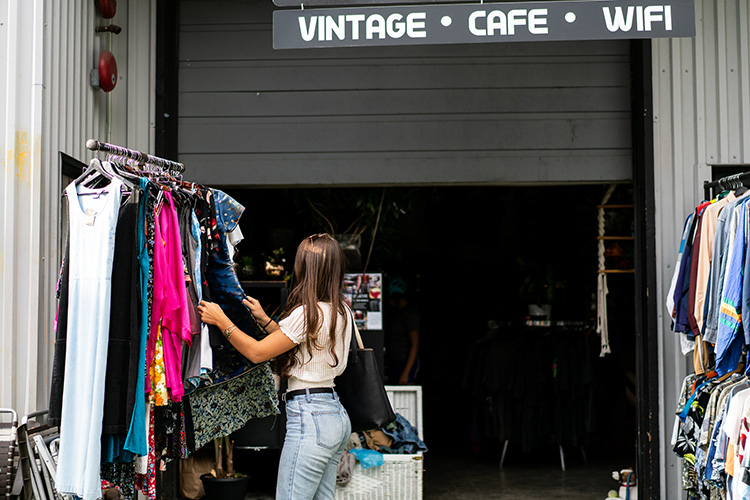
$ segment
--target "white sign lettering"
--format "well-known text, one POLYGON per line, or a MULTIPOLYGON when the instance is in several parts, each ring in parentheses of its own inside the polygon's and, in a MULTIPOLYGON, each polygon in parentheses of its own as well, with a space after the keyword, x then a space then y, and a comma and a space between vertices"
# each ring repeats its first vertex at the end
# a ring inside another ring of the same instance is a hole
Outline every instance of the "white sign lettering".
POLYGON ((473 11, 469 16, 468 28, 471 33, 476 36, 491 36, 498 34, 503 36, 508 35, 515 35, 517 27, 526 26, 530 34, 535 35, 542 35, 548 33, 547 21, 547 9, 511 9, 507 13, 499 9, 488 12, 484 10, 473 11), (482 21, 484 19, 483 26, 479 25, 482 21))
POLYGON ((411 38, 423 38, 427 37, 426 26, 426 12, 415 12, 407 14, 404 21, 404 14, 394 13, 385 17, 380 14, 372 14, 368 16, 356 14, 332 16, 328 15, 320 15, 307 18, 303 16, 298 17, 300 37, 306 42, 312 41, 317 33, 317 41, 332 41, 335 37, 339 40, 356 40, 360 40, 360 26, 364 25, 364 34, 366 39, 399 39, 405 34, 411 38))
POLYGON ((672 18, 670 5, 650 5, 646 6, 629 6, 625 9, 621 6, 613 7, 602 7, 605 23, 608 30, 613 33, 619 31, 627 32, 632 30, 634 14, 636 23, 636 32, 652 31, 652 24, 656 22, 664 23, 664 28, 667 32, 672 30, 672 18))

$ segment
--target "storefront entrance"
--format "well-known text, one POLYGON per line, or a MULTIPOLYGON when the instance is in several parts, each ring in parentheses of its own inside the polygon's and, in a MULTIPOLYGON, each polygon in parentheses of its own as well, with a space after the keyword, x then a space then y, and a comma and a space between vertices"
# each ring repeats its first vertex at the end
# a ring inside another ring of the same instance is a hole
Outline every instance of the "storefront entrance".
MULTIPOLYGON (((489 319, 516 328, 530 302, 519 293, 523 277, 548 271, 536 263, 564 254, 559 248, 572 245, 573 256, 586 264, 564 268, 579 278, 566 278, 579 294, 561 292, 578 309, 554 308, 560 319, 587 322, 592 298, 586 288, 596 280, 595 212, 607 184, 619 183, 618 194, 635 206, 627 234, 636 236, 628 252, 638 273, 610 277, 610 289, 627 322, 611 326, 630 330, 629 343, 619 351, 628 361, 600 361, 606 370, 617 366, 610 385, 617 396, 624 385, 638 395, 632 407, 610 409, 604 417, 622 437, 623 464, 613 463, 614 468, 631 466, 656 472, 654 413, 656 390, 644 383, 655 359, 643 356, 654 339, 643 334, 648 327, 645 308, 647 254, 647 194, 648 149, 642 140, 650 135, 639 127, 643 98, 638 72, 649 63, 640 60, 639 45, 620 42, 523 43, 502 45, 276 51, 271 48, 270 23, 272 7, 266 3, 220 3, 197 1, 180 1, 179 23, 171 26, 178 44, 162 43, 161 49, 169 61, 159 80, 180 94, 165 93, 162 103, 157 85, 157 125, 157 143, 165 154, 191 165, 191 179, 224 188, 247 204, 246 224, 285 230, 256 238, 252 229, 245 244, 262 246, 284 237, 329 229, 323 224, 299 225, 300 215, 313 209, 299 206, 302 190, 370 189, 376 201, 384 186, 424 197, 409 221, 416 224, 399 243, 401 272, 412 273, 420 290, 430 290, 419 300, 425 311, 425 324, 441 325, 424 344, 425 425, 428 436, 440 435, 444 426, 471 424, 471 410, 446 409, 442 394, 460 392, 468 349, 487 332, 489 319), (579 203, 586 215, 556 222, 552 227, 595 231, 577 240, 562 232, 548 239, 540 229, 555 216, 571 212, 579 203), (457 313, 444 320, 445 292, 456 289, 457 313), (458 360, 449 342, 453 335, 461 337, 458 360), (280 204, 296 204, 298 210, 290 214, 280 204), (630 418, 631 428, 613 420, 630 418), (540 222, 525 219, 534 212, 540 222)), ((454 458, 461 447, 472 457, 498 466, 503 446, 483 443, 481 434, 472 435, 470 425, 468 438, 443 440, 432 449, 454 458)), ((504 468, 523 463, 525 448, 510 441, 504 468)), ((551 460, 550 471, 560 466, 560 449, 551 440, 541 456, 551 460)), ((569 466, 585 463, 575 444, 566 454, 569 466)), ((383 259, 367 268, 393 272, 383 259)), ((650 491, 657 491, 658 476, 648 476, 650 491)), ((542 450, 545 438, 539 438, 531 448, 542 450)), ((489 436, 500 444, 500 434, 489 436)))

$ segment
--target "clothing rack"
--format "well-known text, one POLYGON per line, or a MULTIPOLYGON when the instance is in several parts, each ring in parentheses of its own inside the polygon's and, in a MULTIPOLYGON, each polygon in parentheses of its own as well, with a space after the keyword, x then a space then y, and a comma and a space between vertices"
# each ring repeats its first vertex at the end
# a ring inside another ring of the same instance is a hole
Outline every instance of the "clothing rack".
POLYGON ((87 149, 94 151, 101 151, 128 158, 149 164, 158 166, 165 169, 178 174, 184 173, 185 169, 184 164, 170 160, 150 155, 146 153, 107 143, 100 142, 90 138, 86 143, 87 149))
MULTIPOLYGON (((593 330, 594 328, 590 322, 573 320, 546 320, 525 319, 521 325, 527 328, 539 328, 541 327, 551 329, 559 328, 577 332, 593 330)), ((507 438, 503 443, 499 468, 503 469, 510 441, 507 438)), ((558 444, 559 457, 561 470, 565 472, 566 468, 564 448, 562 444, 558 444)), ((582 444, 579 448, 585 463, 588 463, 586 453, 582 444)))
POLYGON ((582 321, 558 320, 559 321, 543 320, 538 320, 528 319, 524 321, 524 326, 529 327, 549 327, 572 328, 576 328, 591 327, 590 323, 582 321))
POLYGON ((750 171, 724 177, 714 181, 704 181, 703 190, 704 188, 704 199, 709 200, 713 198, 715 188, 721 188, 722 191, 736 189, 740 187, 750 185, 750 171))

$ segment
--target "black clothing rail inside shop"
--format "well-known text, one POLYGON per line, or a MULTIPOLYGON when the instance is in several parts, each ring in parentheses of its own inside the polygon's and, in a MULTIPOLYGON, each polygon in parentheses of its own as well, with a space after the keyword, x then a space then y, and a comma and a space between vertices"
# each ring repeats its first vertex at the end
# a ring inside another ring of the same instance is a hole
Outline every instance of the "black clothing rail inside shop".
POLYGON ((743 186, 750 186, 750 172, 745 172, 732 175, 713 181, 704 181, 704 199, 709 200, 713 198, 714 192, 715 188, 720 188, 721 191, 736 189, 743 186))
POLYGON ((124 157, 143 162, 148 164, 155 165, 179 174, 184 173, 185 169, 184 164, 170 160, 150 155, 146 153, 107 143, 104 143, 91 139, 86 142, 87 149, 94 151, 101 151, 124 157))

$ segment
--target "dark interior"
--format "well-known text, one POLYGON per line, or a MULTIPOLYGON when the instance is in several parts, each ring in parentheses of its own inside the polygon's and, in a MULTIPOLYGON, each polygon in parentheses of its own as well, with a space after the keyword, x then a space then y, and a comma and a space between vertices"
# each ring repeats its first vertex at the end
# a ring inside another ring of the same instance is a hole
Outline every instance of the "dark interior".
MULTIPOLYGON (((608 186, 602 185, 526 187, 440 187, 226 190, 247 208, 240 224, 244 234, 237 260, 250 254, 258 264, 275 249, 283 246, 290 273, 297 244, 305 236, 320 232, 349 233, 365 222, 359 255, 349 253, 350 272, 362 272, 370 249, 371 231, 382 199, 383 207, 367 271, 384 273, 386 284, 395 275, 407 280, 409 300, 421 311, 419 383, 423 386, 427 465, 448 457, 464 456, 471 462, 499 462, 505 437, 510 440, 505 465, 548 461, 551 468, 559 467, 558 444, 564 445, 568 467, 584 466, 584 455, 589 462, 616 457, 625 466, 635 464, 635 409, 634 274, 626 273, 608 274, 609 335, 612 354, 599 357, 600 339, 596 332, 597 250, 597 209, 608 186), (529 327, 529 304, 551 304, 551 319, 576 325, 562 328, 529 327), (487 404, 486 366, 490 366, 497 385, 505 392, 502 409, 487 404), (481 374, 476 368, 477 355, 484 356, 492 344, 495 357, 484 361, 481 374), (495 320, 500 329, 488 336, 489 320, 495 320), (584 453, 572 452, 582 446, 584 453)), ((633 240, 607 240, 607 269, 633 269, 633 240)), ((607 236, 633 236, 633 208, 616 208, 605 211, 607 236)), ((633 204, 632 187, 619 184, 608 204, 633 204)), ((238 453, 238 467, 257 468, 258 453, 238 453)), ((426 467, 425 487, 441 478, 430 475, 426 467)), ((266 482, 273 482, 273 471, 267 471, 266 482)))

